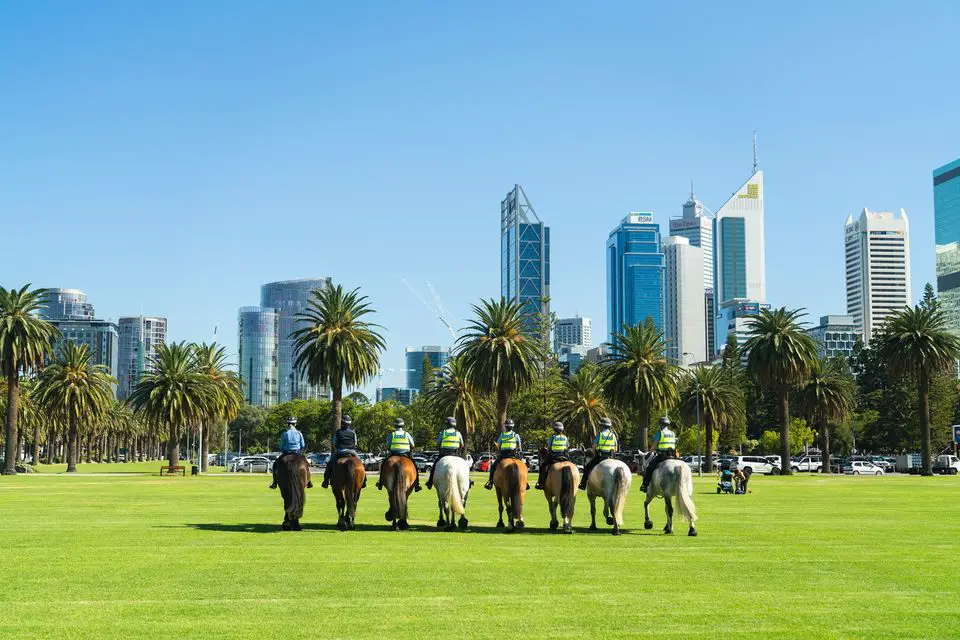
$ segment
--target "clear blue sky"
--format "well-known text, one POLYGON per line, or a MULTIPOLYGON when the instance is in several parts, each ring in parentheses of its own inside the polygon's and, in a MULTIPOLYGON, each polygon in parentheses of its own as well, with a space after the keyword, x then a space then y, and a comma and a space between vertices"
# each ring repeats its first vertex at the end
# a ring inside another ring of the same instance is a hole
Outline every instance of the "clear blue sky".
MULTIPOLYGON (((767 293, 772 304, 807 307, 812 317, 845 311, 842 228, 845 217, 862 209, 906 209, 910 216, 914 295, 934 276, 931 169, 960 157, 958 2, 563 2, 403 3, 208 2, 6 2, 0 8, 0 211, 3 233, 2 284, 75 287, 85 290, 103 318, 144 313, 169 317, 171 339, 208 340, 216 323, 222 340, 235 350, 237 307, 258 303, 261 282, 322 275, 369 293, 387 330, 386 367, 402 368, 405 345, 450 343, 449 335, 398 280, 403 276, 425 293, 428 278, 460 324, 479 297, 499 296, 499 201, 515 182, 521 183, 552 232, 552 297, 556 312, 592 316, 599 337, 605 325, 604 240, 628 210, 652 210, 661 224, 678 213, 694 178, 699 198, 714 210, 750 175, 752 129, 758 130, 760 163, 766 174, 767 293)), ((384 385, 403 385, 403 374, 386 374, 384 385)))

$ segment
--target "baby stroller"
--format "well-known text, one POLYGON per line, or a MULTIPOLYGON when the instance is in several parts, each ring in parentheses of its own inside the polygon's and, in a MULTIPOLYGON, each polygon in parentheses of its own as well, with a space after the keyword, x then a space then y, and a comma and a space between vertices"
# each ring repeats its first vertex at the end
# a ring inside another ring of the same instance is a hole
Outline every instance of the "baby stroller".
POLYGON ((728 469, 724 469, 720 475, 720 479, 717 486, 717 494, 726 493, 733 494, 735 490, 733 480, 734 476, 732 471, 728 469))

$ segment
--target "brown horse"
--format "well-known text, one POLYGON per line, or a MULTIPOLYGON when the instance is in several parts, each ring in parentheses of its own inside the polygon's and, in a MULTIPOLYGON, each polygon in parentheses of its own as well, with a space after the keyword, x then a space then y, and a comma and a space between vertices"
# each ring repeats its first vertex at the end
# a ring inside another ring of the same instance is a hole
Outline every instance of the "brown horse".
POLYGON ((284 519, 281 528, 286 531, 300 531, 301 527, 299 521, 302 517, 305 500, 305 490, 311 478, 308 462, 305 457, 297 453, 284 455, 276 461, 276 477, 284 505, 284 519))
MULTIPOLYGON (((563 524, 562 533, 572 533, 571 525, 575 507, 576 496, 580 478, 576 465, 569 461, 559 461, 552 464, 547 472, 546 480, 543 486, 544 495, 547 500, 551 515, 550 530, 556 530, 560 524, 557 517, 557 508, 559 507, 563 524)), ((545 449, 540 449, 540 464, 546 460, 549 452, 545 449)))
POLYGON ((408 499, 414 488, 418 473, 414 463, 408 458, 401 456, 391 456, 381 465, 380 476, 380 484, 388 491, 389 503, 389 508, 385 515, 385 519, 392 523, 392 530, 405 530, 409 529, 408 518, 408 499))
POLYGON ((497 496, 499 512, 499 520, 496 526, 500 528, 504 528, 503 515, 505 503, 508 511, 508 522, 507 533, 523 529, 523 507, 527 482, 527 466, 521 459, 505 458, 498 463, 494 476, 494 484, 497 496))
POLYGON ((331 468, 330 483, 336 502, 338 513, 338 528, 342 531, 355 529, 355 519, 356 509, 365 480, 365 471, 362 463, 355 455, 348 455, 327 463, 335 465, 331 468))

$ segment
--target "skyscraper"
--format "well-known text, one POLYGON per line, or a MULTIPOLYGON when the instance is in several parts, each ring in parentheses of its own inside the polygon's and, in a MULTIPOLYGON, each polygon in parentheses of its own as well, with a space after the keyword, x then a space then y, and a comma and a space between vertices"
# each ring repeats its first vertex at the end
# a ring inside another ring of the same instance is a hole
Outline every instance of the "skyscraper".
POLYGON ((328 398, 329 390, 310 385, 305 377, 295 371, 295 362, 297 355, 292 334, 299 326, 295 316, 305 311, 314 290, 332 286, 331 278, 311 278, 273 282, 261 286, 261 307, 276 310, 278 314, 279 339, 278 344, 278 402, 283 403, 295 399, 311 399, 328 398))
POLYGON ((911 303, 909 240, 909 226, 906 212, 901 208, 899 218, 893 212, 872 212, 865 208, 857 219, 849 215, 845 223, 845 237, 847 313, 853 317, 856 327, 862 334, 864 342, 868 343, 874 333, 888 317, 911 303))
POLYGON ((93 305, 88 302, 87 295, 82 291, 77 289, 51 288, 47 292, 46 304, 39 314, 46 319, 69 320, 92 320, 95 315, 93 305))
POLYGON ((693 246, 688 238, 681 236, 673 236, 662 239, 665 262, 665 287, 664 291, 665 325, 668 359, 677 364, 686 365, 707 360, 705 321, 705 304, 703 274, 704 251, 699 247, 693 246))
POLYGON ((960 334, 960 158, 933 171, 935 237, 936 247, 936 265, 937 287, 942 308, 947 316, 950 327, 954 333, 960 334))
POLYGON ((418 348, 407 347, 405 351, 405 359, 407 372, 407 384, 405 388, 422 391, 424 360, 428 359, 433 369, 439 369, 446 365, 450 357, 450 347, 428 346, 418 348))
POLYGON ((110 321, 96 319, 93 305, 87 301, 86 293, 76 289, 49 289, 46 304, 40 311, 40 315, 60 331, 61 338, 55 346, 57 352, 65 342, 87 345, 94 363, 106 366, 111 376, 117 377, 118 373, 119 328, 117 324, 110 321))
POLYGON ((165 343, 167 332, 167 319, 160 317, 135 316, 137 317, 119 317, 119 356, 118 361, 119 399, 126 399, 132 391, 145 371, 152 370, 151 359, 155 356, 158 345, 165 343))
POLYGON ((715 272, 714 265, 714 221, 711 213, 696 197, 691 183, 691 191, 689 199, 683 204, 683 213, 681 217, 671 219, 669 223, 670 235, 688 238, 690 246, 702 248, 703 256, 704 320, 706 358, 710 358, 714 350, 714 339, 716 309, 714 291, 715 272))
POLYGON ((248 404, 269 408, 277 403, 279 395, 279 377, 278 370, 279 348, 279 315, 276 309, 252 306, 240 308, 238 314, 238 332, 239 370, 244 396, 248 404))
POLYGON ((663 329, 664 257, 661 248, 659 226, 653 222, 653 214, 649 212, 630 212, 610 234, 606 243, 608 340, 612 341, 614 333, 621 332, 624 326, 640 324, 650 317, 658 328, 663 329))
POLYGON ((537 330, 536 316, 541 313, 546 317, 549 313, 550 269, 550 230, 541 222, 520 185, 515 185, 501 203, 501 283, 502 295, 505 299, 520 301, 525 313, 529 314, 528 326, 531 333, 537 330))
POLYGON ((554 352, 560 355, 561 347, 566 346, 574 346, 583 347, 587 350, 592 347, 592 323, 590 318, 577 317, 558 319, 554 324, 554 352))

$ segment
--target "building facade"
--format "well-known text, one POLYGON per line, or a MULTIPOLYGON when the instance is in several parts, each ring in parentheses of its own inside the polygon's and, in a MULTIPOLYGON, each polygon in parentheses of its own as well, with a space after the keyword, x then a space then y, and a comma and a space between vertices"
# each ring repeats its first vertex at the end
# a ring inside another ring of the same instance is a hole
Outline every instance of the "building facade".
POLYGON ((274 282, 261 285, 261 307, 276 310, 278 317, 279 336, 278 357, 278 402, 283 403, 295 399, 325 399, 329 397, 329 390, 309 384, 305 376, 298 374, 295 364, 297 355, 292 334, 300 325, 296 318, 306 310, 314 291, 332 286, 332 280, 328 278, 310 278, 274 282))
POLYGON ((152 360, 156 355, 157 346, 165 343, 167 334, 167 319, 162 317, 135 316, 137 317, 119 317, 118 325, 119 333, 118 376, 119 386, 118 395, 120 399, 127 399, 144 372, 152 370, 152 360))
POLYGON ((845 240, 847 313, 852 317, 865 343, 869 343, 870 339, 888 317, 911 303, 909 236, 909 222, 905 211, 901 208, 899 217, 891 212, 872 212, 865 208, 857 219, 849 215, 845 224, 845 240))
POLYGON ((947 316, 950 329, 960 336, 960 158, 935 170, 933 176, 937 290, 939 295, 941 307, 947 316))
POLYGON ((558 319, 554 324, 554 352, 559 355, 563 346, 576 346, 588 348, 592 347, 592 325, 591 318, 578 317, 558 319))
POLYGON ((109 321, 96 319, 93 305, 88 301, 85 293, 79 289, 49 289, 45 306, 40 309, 40 316, 46 320, 60 331, 61 338, 54 347, 58 353, 66 342, 87 345, 94 363, 104 366, 112 377, 118 377, 119 339, 119 329, 116 323, 109 321))
POLYGON ((693 247, 699 247, 703 253, 704 325, 706 352, 707 358, 711 358, 714 350, 716 309, 714 293, 715 270, 714 265, 714 221, 710 212, 696 197, 692 187, 689 199, 683 205, 683 213, 681 217, 671 219, 669 223, 670 236, 681 236, 687 238, 693 247))
POLYGON ((428 345, 417 348, 407 347, 405 351, 407 382, 406 388, 422 391, 424 360, 428 359, 433 369, 438 370, 446 365, 450 357, 450 347, 428 345))
POLYGON ((664 257, 662 252, 659 226, 653 222, 653 213, 630 212, 609 235, 606 246, 608 341, 612 341, 614 334, 622 331, 624 326, 642 324, 648 316, 659 329, 663 330, 664 257))
POLYGON ((538 217, 521 186, 516 184, 501 202, 501 294, 505 299, 519 301, 527 315, 528 330, 534 334, 538 328, 537 316, 549 317, 550 275, 550 231, 538 217))
MULTIPOLYGON (((770 309, 770 304, 749 301, 731 301, 721 306, 718 311, 717 322, 717 332, 724 336, 724 347, 729 336, 734 335, 738 349, 743 347, 749 337, 750 326, 749 318, 758 315, 761 309, 770 309)), ((715 353, 715 357, 720 357, 724 348, 720 347, 715 353)))
POLYGON ((263 407, 271 407, 279 402, 279 313, 274 309, 254 306, 240 308, 238 314, 238 345, 239 373, 242 384, 242 391, 248 404, 263 407))
POLYGON ((663 250, 665 261, 665 285, 664 292, 665 332, 668 358, 674 363, 685 366, 697 362, 705 362, 708 357, 706 343, 705 318, 705 304, 703 272, 704 252, 700 247, 692 246, 688 238, 681 236, 671 236, 663 239, 663 250))
POLYGON ((404 406, 410 406, 420 393, 418 389, 390 387, 377 388, 376 395, 376 402, 382 402, 390 400, 394 400, 404 406))
POLYGON ((853 317, 849 315, 828 315, 821 317, 818 325, 811 328, 807 331, 818 344, 819 356, 824 357, 833 357, 840 356, 848 359, 852 356, 855 343, 860 334, 853 317))
POLYGON ((45 319, 52 320, 93 320, 95 316, 94 308, 83 291, 76 289, 52 288, 47 290, 46 305, 40 310, 40 316, 45 319))

